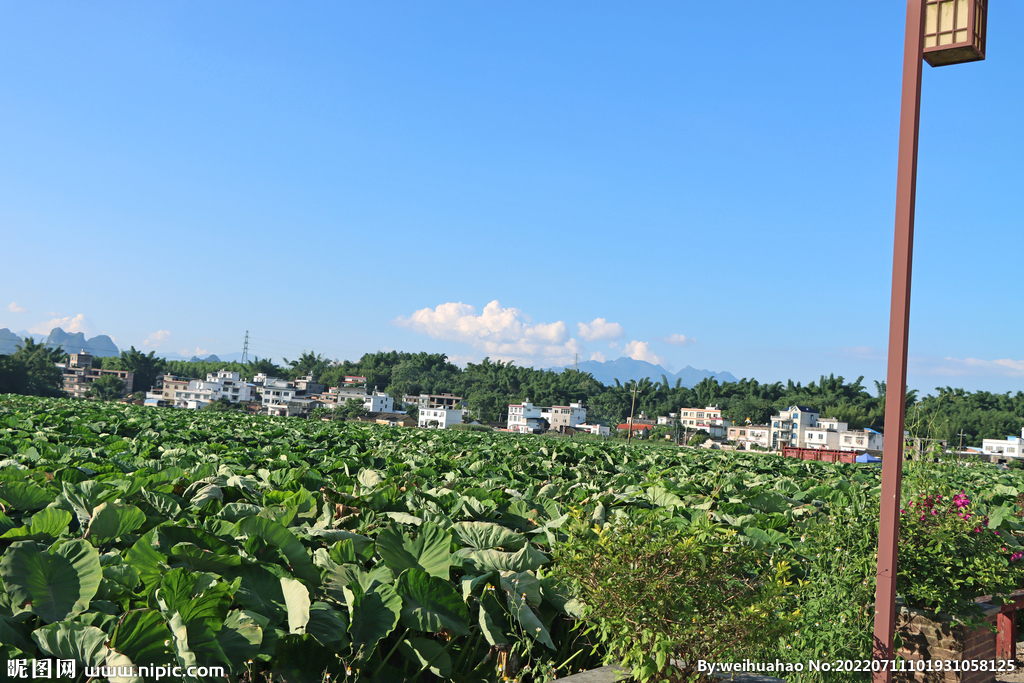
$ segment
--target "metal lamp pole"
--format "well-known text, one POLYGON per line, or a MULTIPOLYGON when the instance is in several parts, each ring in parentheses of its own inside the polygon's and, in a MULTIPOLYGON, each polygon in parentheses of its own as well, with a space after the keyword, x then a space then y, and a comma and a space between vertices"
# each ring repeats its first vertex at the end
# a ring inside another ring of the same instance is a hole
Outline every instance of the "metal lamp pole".
MULTIPOLYGON (((922 61, 926 59, 933 67, 984 59, 986 26, 986 0, 971 0, 968 10, 963 12, 951 2, 939 0, 908 0, 907 7, 898 156, 897 191, 885 413, 885 440, 883 454, 873 649, 873 659, 885 661, 893 659, 896 622, 895 600, 896 596, 899 517, 903 456, 908 341, 922 69, 922 61)), ((883 664, 885 670, 873 671, 873 683, 892 683, 892 671, 883 664)))

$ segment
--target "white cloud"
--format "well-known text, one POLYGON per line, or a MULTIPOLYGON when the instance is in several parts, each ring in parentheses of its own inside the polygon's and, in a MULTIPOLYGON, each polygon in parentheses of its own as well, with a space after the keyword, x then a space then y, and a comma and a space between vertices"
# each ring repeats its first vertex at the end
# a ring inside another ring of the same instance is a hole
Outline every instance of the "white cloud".
POLYGON ((656 355, 650 348, 649 343, 635 340, 626 344, 623 350, 624 355, 635 360, 640 360, 649 362, 656 365, 666 365, 668 360, 663 357, 656 355))
POLYGON ((15 302, 11 302, 8 307, 8 310, 13 313, 26 313, 30 311, 20 306, 15 302))
POLYGON ((447 357, 449 362, 464 369, 468 363, 478 363, 483 359, 472 354, 454 354, 447 357))
POLYGON ((623 327, 618 323, 610 323, 604 318, 596 318, 590 323, 577 323, 580 337, 588 341, 615 339, 622 338, 625 334, 623 327))
POLYGON ((591 354, 590 360, 601 362, 606 362, 606 357, 603 353, 598 351, 591 354))
POLYGON ((691 345, 696 343, 696 339, 681 334, 675 333, 667 337, 663 338, 663 341, 672 345, 683 346, 691 345))
POLYGON ((552 364, 571 362, 582 349, 577 340, 569 336, 567 324, 563 321, 548 323, 532 323, 530 317, 517 308, 504 308, 496 299, 485 306, 479 316, 473 306, 459 302, 444 303, 436 307, 417 310, 410 317, 400 316, 392 323, 438 339, 455 341, 468 344, 492 358, 506 361, 513 360, 522 365, 540 362, 552 364))
POLYGON ((150 334, 143 342, 143 346, 149 346, 158 347, 160 343, 168 339, 171 335, 170 331, 160 330, 150 334))
POLYGON ((40 334, 49 334, 51 330, 58 327, 62 328, 65 332, 72 333, 82 332, 89 335, 91 327, 83 313, 72 317, 56 317, 51 320, 29 328, 29 332, 40 334))
POLYGON ((908 371, 914 374, 925 375, 952 376, 981 376, 1024 377, 1024 360, 1001 359, 991 360, 986 360, 971 358, 960 359, 949 357, 942 358, 912 357, 908 359, 908 371))

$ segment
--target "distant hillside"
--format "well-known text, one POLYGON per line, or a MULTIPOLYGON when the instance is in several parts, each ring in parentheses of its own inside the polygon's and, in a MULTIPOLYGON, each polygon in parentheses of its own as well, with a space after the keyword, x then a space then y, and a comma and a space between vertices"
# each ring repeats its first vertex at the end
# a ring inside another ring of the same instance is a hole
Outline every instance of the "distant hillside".
POLYGON ((17 334, 12 332, 7 328, 2 328, 0 331, 0 355, 10 355, 16 352, 18 345, 22 342, 22 338, 17 334))
POLYGON ((168 361, 178 361, 197 362, 201 361, 210 362, 241 362, 242 352, 234 352, 226 354, 210 354, 206 356, 200 356, 194 355, 187 357, 177 353, 156 351, 154 355, 158 358, 163 358, 168 361))
MULTIPOLYGON (((676 373, 672 373, 659 365, 626 357, 622 357, 612 361, 585 361, 578 364, 580 371, 588 372, 605 385, 614 385, 616 379, 622 382, 647 378, 659 383, 663 374, 668 380, 670 385, 674 386, 677 378, 683 387, 691 388, 705 378, 713 377, 720 383, 738 381, 730 372, 716 372, 699 369, 688 366, 676 373)), ((564 368, 552 368, 559 370, 564 368)))
POLYGON ((101 335, 87 339, 83 333, 68 333, 59 327, 52 330, 46 337, 25 332, 14 333, 6 328, 0 329, 0 354, 13 354, 25 337, 31 337, 36 341, 53 348, 60 348, 67 353, 76 353, 83 350, 95 356, 104 357, 120 355, 120 351, 109 336, 101 335))
POLYGON ((65 332, 61 327, 53 329, 43 342, 45 346, 62 348, 67 354, 76 353, 83 351, 94 356, 102 357, 120 356, 120 351, 111 338, 106 335, 100 335, 87 339, 83 332, 71 333, 65 332))

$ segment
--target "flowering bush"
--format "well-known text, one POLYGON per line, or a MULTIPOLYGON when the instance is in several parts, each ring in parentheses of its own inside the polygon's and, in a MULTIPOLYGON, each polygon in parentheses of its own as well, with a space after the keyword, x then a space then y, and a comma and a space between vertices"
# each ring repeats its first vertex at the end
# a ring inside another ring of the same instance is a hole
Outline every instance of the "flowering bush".
POLYGON ((919 494, 901 512, 898 589, 909 605, 948 613, 969 615, 978 613, 974 598, 987 595, 1000 596, 1010 592, 1024 584, 1024 553, 1008 529, 990 528, 989 518, 978 513, 968 496, 962 491, 952 496, 919 494))

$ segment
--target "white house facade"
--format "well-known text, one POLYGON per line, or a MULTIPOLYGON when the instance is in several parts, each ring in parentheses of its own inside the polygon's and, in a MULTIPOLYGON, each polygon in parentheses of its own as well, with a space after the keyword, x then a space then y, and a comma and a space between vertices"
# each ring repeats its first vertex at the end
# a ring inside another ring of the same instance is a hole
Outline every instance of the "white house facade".
POLYGON ((459 408, 446 408, 437 407, 419 410, 418 426, 422 428, 429 428, 444 429, 449 426, 462 423, 463 410, 459 408))

